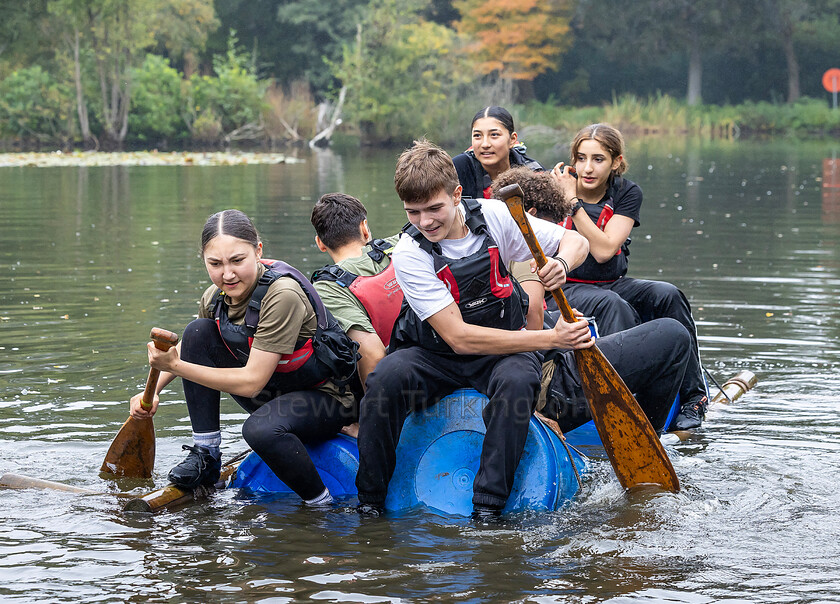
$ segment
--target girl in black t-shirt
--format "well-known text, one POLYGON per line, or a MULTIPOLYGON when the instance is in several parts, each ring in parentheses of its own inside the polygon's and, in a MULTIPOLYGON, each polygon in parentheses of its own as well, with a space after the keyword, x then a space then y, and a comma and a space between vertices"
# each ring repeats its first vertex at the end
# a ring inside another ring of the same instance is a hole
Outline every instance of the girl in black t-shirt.
POLYGON ((674 424, 675 429, 695 428, 701 424, 707 404, 706 390, 700 367, 696 331, 688 300, 678 288, 666 282, 626 277, 631 230, 639 223, 642 192, 639 186, 623 177, 627 167, 623 137, 618 130, 607 124, 592 124, 580 130, 574 138, 571 148, 571 167, 558 162, 551 173, 563 186, 566 197, 576 203, 566 224, 586 237, 590 244, 590 254, 582 265, 570 272, 564 291, 571 305, 587 315, 595 316, 603 336, 659 317, 671 317, 683 324, 692 336, 693 346, 692 361, 689 365, 680 390, 681 410, 674 424), (606 297, 618 297, 626 303, 624 312, 606 317, 598 317, 598 308, 606 297))

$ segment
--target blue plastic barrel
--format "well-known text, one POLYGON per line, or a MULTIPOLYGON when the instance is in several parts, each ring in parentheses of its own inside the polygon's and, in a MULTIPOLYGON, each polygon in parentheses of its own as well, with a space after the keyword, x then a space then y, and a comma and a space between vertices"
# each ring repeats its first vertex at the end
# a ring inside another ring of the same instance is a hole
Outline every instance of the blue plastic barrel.
MULTIPOLYGON (((339 433, 330 440, 305 446, 325 485, 334 496, 356 495, 355 479, 359 466, 356 439, 339 433)), ((240 464, 235 478, 229 486, 236 488, 245 488, 257 492, 291 492, 290 488, 283 483, 269 468, 256 453, 252 453, 240 464)))
MULTIPOLYGON (((398 511, 422 505, 450 514, 469 515, 472 510, 473 481, 478 468, 485 430, 481 412, 489 399, 472 389, 460 389, 425 410, 411 414, 404 425, 397 451, 397 467, 389 485, 386 509, 398 511)), ((582 470, 585 462, 576 452, 571 452, 571 459, 559 439, 536 418, 532 418, 525 447, 505 511, 538 510, 555 510, 577 493, 578 486, 572 463, 582 470)))
MULTIPOLYGON (((388 510, 399 511, 424 506, 446 513, 466 516, 472 512, 472 486, 478 467, 485 431, 481 413, 489 399, 472 389, 461 389, 429 408, 411 414, 405 423, 398 446, 395 472, 389 485, 389 493, 385 505, 388 510)), ((577 493, 578 486, 572 463, 582 472, 585 466, 583 458, 571 449, 568 453, 559 438, 537 419, 532 417, 525 447, 505 511, 538 510, 556 510, 577 493)), ((328 441, 306 447, 325 484, 335 496, 356 494, 355 477, 358 470, 358 452, 356 440, 341 434, 328 441)), ((256 454, 252 453, 241 464, 231 487, 246 488, 258 492, 290 492, 289 488, 278 479, 256 454)))

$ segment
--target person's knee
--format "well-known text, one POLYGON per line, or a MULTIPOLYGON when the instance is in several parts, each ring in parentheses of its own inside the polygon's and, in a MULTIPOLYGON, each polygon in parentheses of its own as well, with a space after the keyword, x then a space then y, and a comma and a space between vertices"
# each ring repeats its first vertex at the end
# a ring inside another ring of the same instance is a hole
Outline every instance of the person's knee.
POLYGON ((190 361, 198 351, 206 349, 208 342, 220 337, 216 323, 210 319, 204 318, 200 318, 194 320, 187 325, 183 332, 181 339, 181 344, 180 355, 183 360, 190 361))
POLYGON ((288 427, 284 424, 280 422, 269 422, 263 406, 247 418, 243 424, 242 429, 242 435, 246 442, 253 450, 258 451, 264 450, 274 442, 281 438, 288 433, 288 427))
POLYGON ((502 401, 510 413, 530 415, 535 407, 540 386, 540 373, 534 370, 525 370, 521 371, 508 371, 495 376, 491 385, 491 399, 502 401))
POLYGON ((668 282, 656 282, 654 289, 654 295, 662 307, 669 308, 684 308, 689 309, 690 307, 688 300, 680 289, 674 285, 668 282))
POLYGON ((661 318, 654 321, 656 332, 656 337, 659 341, 658 347, 664 349, 669 346, 673 348, 678 357, 688 353, 691 346, 691 337, 688 331, 684 325, 675 319, 671 318, 661 318))
POLYGON ((617 293, 610 290, 604 290, 603 295, 595 305, 593 314, 596 318, 601 318, 602 322, 614 325, 616 329, 628 329, 639 324, 640 322, 639 316, 633 307, 617 293))

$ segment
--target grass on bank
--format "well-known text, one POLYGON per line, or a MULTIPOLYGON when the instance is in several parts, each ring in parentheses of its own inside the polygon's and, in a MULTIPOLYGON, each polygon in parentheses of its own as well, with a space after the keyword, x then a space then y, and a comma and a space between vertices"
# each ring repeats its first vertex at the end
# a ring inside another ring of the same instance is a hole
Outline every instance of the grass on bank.
POLYGON ((587 124, 606 121, 628 134, 688 134, 711 138, 733 138, 753 136, 788 136, 801 138, 822 137, 840 134, 840 109, 833 109, 826 100, 803 98, 791 105, 766 102, 748 102, 738 105, 702 105, 690 107, 684 102, 663 94, 645 99, 626 94, 601 107, 566 107, 543 103, 530 103, 516 108, 519 122, 525 126, 541 124, 572 132, 587 124))

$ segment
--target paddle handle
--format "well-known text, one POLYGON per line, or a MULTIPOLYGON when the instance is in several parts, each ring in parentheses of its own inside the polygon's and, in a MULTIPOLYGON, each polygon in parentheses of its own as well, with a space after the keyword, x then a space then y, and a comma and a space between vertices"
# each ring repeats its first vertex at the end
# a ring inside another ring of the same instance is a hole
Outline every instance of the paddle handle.
MULTIPOLYGON (((178 343, 179 336, 173 332, 156 327, 151 329, 150 338, 154 343, 155 347, 162 351, 167 351, 178 343)), ((151 409, 160 373, 160 369, 150 368, 144 392, 141 401, 141 407, 146 410, 151 409)))
MULTIPOLYGON (((537 263, 538 268, 542 268, 547 263, 547 259, 534 233, 524 208, 523 199, 524 194, 519 184, 513 183, 502 188, 498 194, 500 199, 505 203, 518 226, 529 248, 537 263)), ((576 322, 577 320, 562 290, 558 288, 550 291, 554 298, 562 315, 566 322, 576 322)))

